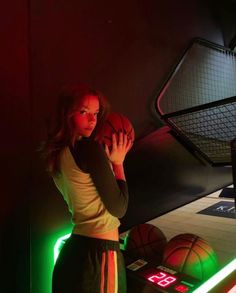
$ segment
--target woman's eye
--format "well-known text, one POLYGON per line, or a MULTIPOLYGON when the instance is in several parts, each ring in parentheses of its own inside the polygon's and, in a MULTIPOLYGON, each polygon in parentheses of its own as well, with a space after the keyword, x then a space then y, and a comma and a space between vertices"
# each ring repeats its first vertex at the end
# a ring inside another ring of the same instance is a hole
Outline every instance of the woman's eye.
POLYGON ((80 113, 82 115, 86 114, 86 111, 85 110, 81 110, 80 113))
POLYGON ((93 114, 95 115, 93 116, 97 116, 99 113, 99 112, 97 112, 93 114))

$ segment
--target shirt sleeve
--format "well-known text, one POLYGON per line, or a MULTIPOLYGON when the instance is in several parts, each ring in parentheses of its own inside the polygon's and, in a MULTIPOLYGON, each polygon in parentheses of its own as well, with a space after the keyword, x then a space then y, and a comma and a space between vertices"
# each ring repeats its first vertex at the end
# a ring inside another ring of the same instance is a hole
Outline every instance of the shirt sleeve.
POLYGON ((87 140, 82 140, 77 142, 74 148, 70 147, 73 156, 79 168, 84 172, 89 173, 106 208, 112 215, 121 218, 125 215, 127 209, 129 196, 128 193, 128 189, 126 181, 122 180, 116 180, 111 168, 109 164, 107 156, 102 146, 97 142, 89 139, 87 140))

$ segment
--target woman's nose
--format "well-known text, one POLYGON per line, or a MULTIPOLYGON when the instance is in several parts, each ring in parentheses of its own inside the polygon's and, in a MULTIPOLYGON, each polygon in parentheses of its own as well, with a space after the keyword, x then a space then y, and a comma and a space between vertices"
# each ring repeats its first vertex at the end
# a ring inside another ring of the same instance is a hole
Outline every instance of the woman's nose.
POLYGON ((90 114, 89 117, 89 121, 91 122, 96 121, 96 117, 92 114, 90 114))

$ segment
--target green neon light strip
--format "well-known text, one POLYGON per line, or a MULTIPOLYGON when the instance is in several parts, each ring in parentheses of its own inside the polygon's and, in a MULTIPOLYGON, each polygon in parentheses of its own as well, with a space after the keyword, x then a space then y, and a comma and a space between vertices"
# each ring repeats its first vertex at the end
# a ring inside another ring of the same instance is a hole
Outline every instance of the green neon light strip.
POLYGON ((219 283, 227 276, 236 269, 236 258, 232 261, 209 279, 198 288, 191 293, 199 293, 208 292, 219 283))
POLYGON ((184 284, 190 287, 193 287, 194 285, 185 281, 181 281, 181 284, 184 284))
POLYGON ((58 257, 60 250, 61 243, 65 240, 69 238, 71 234, 69 234, 71 233, 67 234, 59 238, 58 239, 56 242, 56 243, 54 247, 54 265, 58 257))

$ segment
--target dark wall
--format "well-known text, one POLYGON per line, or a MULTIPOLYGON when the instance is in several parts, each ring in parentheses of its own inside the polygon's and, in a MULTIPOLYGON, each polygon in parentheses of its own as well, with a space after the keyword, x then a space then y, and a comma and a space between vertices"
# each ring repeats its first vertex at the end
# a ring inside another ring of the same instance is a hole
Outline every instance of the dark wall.
POLYGON ((16 288, 21 292, 28 292, 29 288, 29 231, 28 208, 28 199, 30 180, 30 136, 30 92, 29 83, 28 20, 28 1, 7 1, 0 4, 0 37, 1 41, 0 50, 0 98, 1 120, 0 126, 1 140, 1 150, 0 154, 1 170, 1 206, 0 210, 1 226, 0 246, 1 272, 1 292, 16 292, 16 288))
POLYGON ((236 35, 236 19, 235 15, 236 5, 236 1, 234 0, 227 0, 223 1, 219 0, 208 0, 209 8, 211 12, 213 18, 214 18, 219 22, 222 32, 224 44, 224 46, 229 47, 231 41, 236 35))
POLYGON ((38 113, 35 118, 35 125, 40 128, 45 114, 44 99, 53 106, 55 95, 62 84, 69 81, 75 82, 79 80, 87 82, 102 90, 110 99, 115 110, 120 111, 129 116, 135 127, 137 135, 142 135, 153 128, 153 121, 149 114, 149 99, 160 85, 166 75, 193 37, 199 36, 223 45, 223 39, 218 20, 212 16, 208 6, 205 2, 197 0, 191 1, 152 1, 137 0, 113 2, 105 0, 99 1, 75 1, 61 1, 52 2, 40 1, 32 1, 32 47, 34 106, 38 113), (133 109, 136 104, 142 105, 138 111, 133 109))

